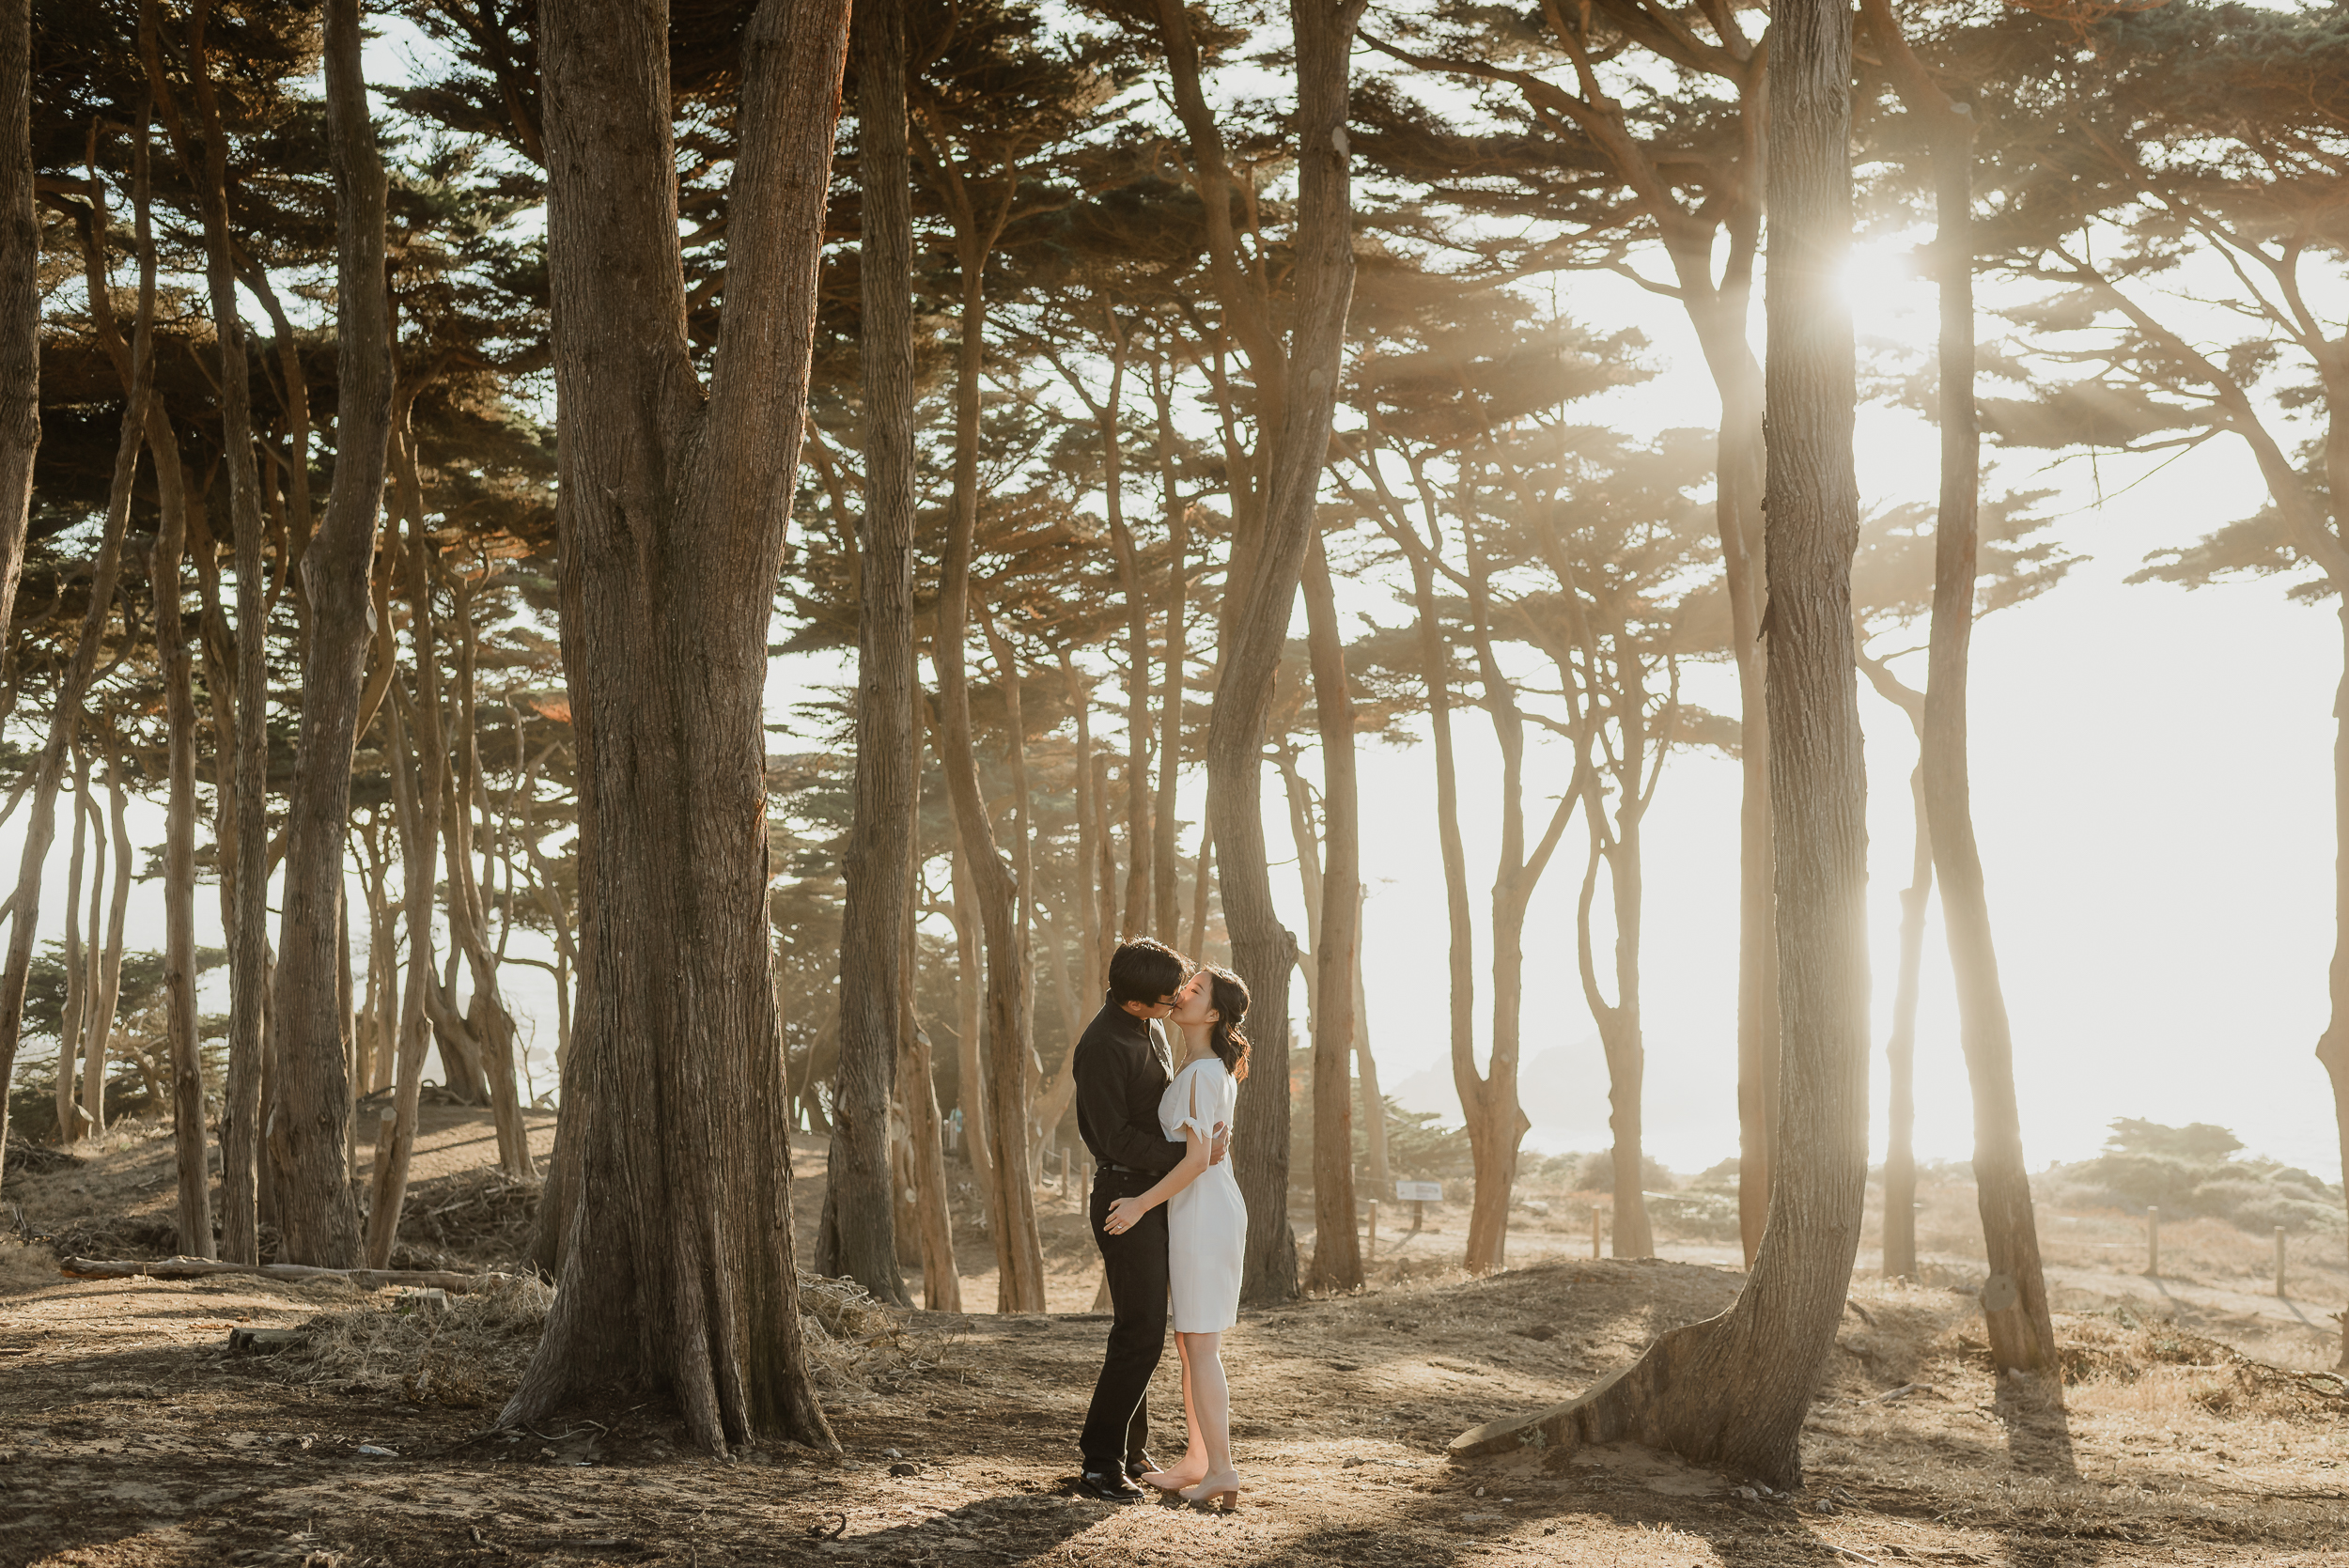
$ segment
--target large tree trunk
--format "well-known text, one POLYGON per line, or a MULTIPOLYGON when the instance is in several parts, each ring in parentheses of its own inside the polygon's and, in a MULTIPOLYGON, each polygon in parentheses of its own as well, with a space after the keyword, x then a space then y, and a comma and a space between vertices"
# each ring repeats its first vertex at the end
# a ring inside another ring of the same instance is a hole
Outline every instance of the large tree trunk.
POLYGON ((35 457, 40 437, 39 382, 39 260, 40 240, 30 144, 32 0, 0 0, 0 645, 6 645, 23 558, 35 457))
POLYGON ((273 1019, 278 1061, 268 1142, 282 1235, 280 1261, 344 1269, 360 1262, 361 1227, 349 1179, 350 1100, 345 1014, 338 986, 344 855, 353 752, 371 631, 370 570, 386 464, 392 390, 391 341, 384 250, 387 182, 376 144, 362 68, 359 0, 329 0, 324 38, 328 147, 337 191, 337 405, 334 481, 325 517, 303 561, 301 589, 310 614, 295 768, 290 793, 273 1019))
POLYGON ((1981 861, 1971 820, 1967 730, 1967 678, 1974 607, 1978 534, 1979 438, 1974 396, 1975 337, 1970 179, 1972 154, 1971 116, 1948 116, 1934 148, 1940 278, 1940 378, 1941 479, 1921 760, 1926 806, 1974 1105, 1974 1172, 1990 1271, 1982 1299, 1993 1359, 2001 1370, 2050 1371, 2056 1348, 2021 1137, 2010 1028, 1999 973, 1981 861))
MULTIPOLYGON (((1237 1175, 1249 1212, 1242 1287, 1245 1300, 1293 1298, 1299 1288, 1295 1237, 1287 1218, 1289 1124, 1287 979, 1297 947, 1273 906, 1261 813, 1262 740, 1281 654, 1305 559, 1315 533, 1315 498, 1328 450, 1353 277, 1349 156, 1346 133, 1351 43, 1361 8, 1358 1, 1293 0, 1291 11, 1296 54, 1299 180, 1293 263, 1292 338, 1282 364, 1256 363, 1258 385, 1278 419, 1260 418, 1260 441, 1270 426, 1262 532, 1242 572, 1237 537, 1227 598, 1239 606, 1223 648, 1206 743, 1209 820, 1217 846, 1223 908, 1237 970, 1253 994, 1249 1025, 1260 1091, 1241 1096, 1233 1141, 1237 1175)), ((1219 291, 1237 288, 1219 265, 1219 291)), ((1210 209, 1222 192, 1208 191, 1210 209)))
MULTIPOLYGON (((910 1302, 897 1262, 887 1118, 910 1046, 899 1034, 906 1018, 899 981, 917 822, 912 581, 914 488, 910 180, 908 141, 903 0, 857 0, 852 34, 858 85, 859 186, 863 195, 859 260, 864 427, 864 503, 859 522, 858 675, 853 816, 841 860, 846 888, 840 955, 840 1045, 817 1265, 823 1273, 853 1279, 882 1300, 910 1302)), ((926 1084, 908 1084, 906 1094, 933 1106, 926 1084)), ((926 1263, 926 1294, 935 1298, 941 1289, 926 1263)))
POLYGON ((579 1010, 568 1114, 582 1117, 563 1274, 545 1334, 502 1419, 509 1426, 641 1389, 675 1399, 691 1438, 714 1452, 767 1436, 834 1447, 808 1378, 788 1215, 791 1156, 768 944, 763 703, 767 638, 804 414, 823 218, 846 48, 848 0, 761 0, 740 41, 740 154, 730 179, 726 296, 708 389, 693 369, 679 247, 664 4, 544 7, 540 13, 555 380, 561 426, 560 562, 563 655, 579 754, 581 886, 579 1010))
POLYGON ((1773 251, 1767 301, 1769 674, 1780 1002, 1782 1024, 1779 1157, 1765 1239, 1745 1291, 1724 1315, 1663 1335, 1637 1363, 1566 1406, 1483 1427, 1454 1441, 1455 1453, 1512 1451, 1540 1436, 1562 1447, 1630 1437, 1783 1487, 1800 1480, 1799 1436, 1843 1312, 1864 1206, 1867 1155, 1867 1002, 1865 908, 1865 776, 1857 703, 1848 583, 1859 510, 1850 452, 1855 383, 1849 318, 1839 292, 1849 231, 1850 14, 1830 0, 1787 0, 1773 12, 1769 129, 1773 251))
POLYGON ((990 1236, 996 1224, 992 1147, 988 1131, 986 1081, 982 1043, 985 988, 979 919, 966 858, 957 836, 950 872, 957 957, 957 1074, 962 1151, 972 1175, 990 1236))
POLYGON ((1316 535, 1310 547, 1303 585, 1309 622, 1309 653, 1323 758, 1323 891, 1314 943, 1317 964, 1312 1087, 1315 1116, 1313 1160, 1316 1239, 1308 1283, 1320 1291, 1348 1291, 1362 1284, 1362 1263, 1354 1218, 1352 1069, 1356 1028, 1355 995, 1361 890, 1354 710, 1332 582, 1323 540, 1316 535))

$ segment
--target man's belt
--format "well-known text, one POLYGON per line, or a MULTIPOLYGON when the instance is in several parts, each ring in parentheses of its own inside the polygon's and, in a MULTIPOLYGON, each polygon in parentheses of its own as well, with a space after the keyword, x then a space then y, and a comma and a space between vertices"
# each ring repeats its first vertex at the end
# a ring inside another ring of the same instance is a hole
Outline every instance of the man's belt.
POLYGON ((1137 1175, 1154 1175, 1161 1173, 1106 1161, 1099 1161, 1097 1166, 1097 1174, 1101 1172, 1137 1175))

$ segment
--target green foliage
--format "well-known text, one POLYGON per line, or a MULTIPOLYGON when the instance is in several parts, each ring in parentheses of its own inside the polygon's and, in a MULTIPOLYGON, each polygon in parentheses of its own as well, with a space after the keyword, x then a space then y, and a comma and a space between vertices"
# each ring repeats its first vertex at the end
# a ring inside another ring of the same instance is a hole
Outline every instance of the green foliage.
POLYGON ((2108 1204, 2137 1212, 2156 1205, 2166 1216, 2217 1218, 2258 1233, 2280 1226, 2293 1232, 2334 1230, 2343 1221, 2340 1191, 2310 1172, 2266 1159, 2235 1157, 2245 1145, 2229 1129, 2205 1123, 2175 1126, 2124 1117, 2112 1123, 2105 1152, 2094 1159, 2058 1169, 2044 1182, 2051 1195, 2073 1203, 2108 1204))

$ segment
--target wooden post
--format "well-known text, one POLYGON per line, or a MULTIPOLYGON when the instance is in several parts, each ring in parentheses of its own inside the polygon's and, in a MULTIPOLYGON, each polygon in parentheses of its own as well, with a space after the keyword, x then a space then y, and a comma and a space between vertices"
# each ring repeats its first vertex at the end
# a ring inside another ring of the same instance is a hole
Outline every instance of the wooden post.
POLYGON ((2274 1230, 2275 1249, 2275 1293, 2279 1298, 2286 1298, 2286 1269, 2287 1250, 2286 1233, 2284 1227, 2279 1226, 2274 1230))
POLYGON ((1601 1238, 1602 1221, 1601 1210, 1595 1204, 1591 1212, 1592 1228, 1591 1233, 1592 1259, 1596 1260, 1602 1257, 1601 1238))
POLYGON ((2149 1205, 2147 1213, 2148 1226, 2148 1266, 2146 1272, 2148 1277, 2159 1278, 2160 1273, 2159 1242, 2159 1221, 2160 1212, 2157 1205, 2149 1205))

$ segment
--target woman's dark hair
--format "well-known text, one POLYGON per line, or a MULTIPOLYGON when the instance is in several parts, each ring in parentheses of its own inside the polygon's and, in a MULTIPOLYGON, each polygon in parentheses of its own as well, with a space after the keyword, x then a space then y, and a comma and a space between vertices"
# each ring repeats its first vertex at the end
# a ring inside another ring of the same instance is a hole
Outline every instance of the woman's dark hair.
POLYGON ((1206 970, 1211 983, 1209 1004, 1218 1017, 1211 1028, 1210 1046, 1236 1083, 1248 1078, 1251 1046, 1239 1026, 1244 1019, 1251 1001, 1247 987, 1237 975, 1226 970, 1210 967, 1206 970))
POLYGON ((1183 986, 1186 966, 1181 956, 1164 944, 1149 938, 1137 938, 1121 942, 1114 951, 1108 969, 1109 995, 1112 1003, 1133 1001, 1153 1006, 1183 986))

